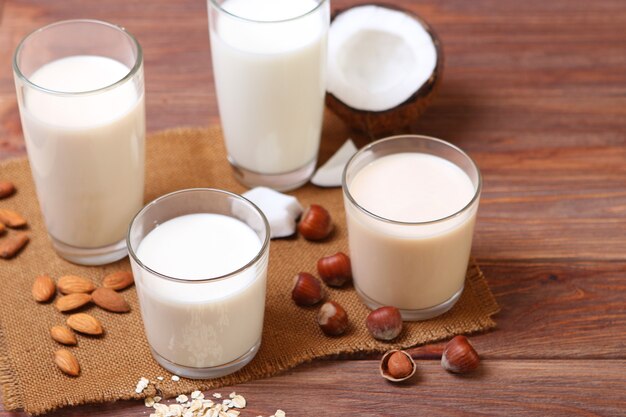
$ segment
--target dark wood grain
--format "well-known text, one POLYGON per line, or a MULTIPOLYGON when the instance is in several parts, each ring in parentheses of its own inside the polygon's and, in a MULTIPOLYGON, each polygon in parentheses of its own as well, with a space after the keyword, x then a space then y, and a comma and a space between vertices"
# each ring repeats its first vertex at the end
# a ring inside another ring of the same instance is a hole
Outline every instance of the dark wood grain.
MULTIPOLYGON (((247 396, 251 406, 244 415, 270 415, 279 407, 293 416, 333 415, 386 416, 442 415, 617 416, 626 414, 626 237, 626 4, 623 0, 473 0, 385 0, 420 14, 431 24, 443 42, 445 57, 444 81, 438 97, 413 127, 413 131, 446 139, 466 149, 482 169, 484 185, 473 250, 501 306, 497 331, 473 337, 474 344, 485 359, 483 371, 467 379, 444 374, 435 361, 424 361, 414 384, 398 387, 382 382, 376 374, 376 360, 324 362, 303 366, 283 376, 233 387, 247 396)), ((11 71, 11 55, 19 40, 31 30, 56 20, 89 16, 122 24, 137 36, 144 49, 149 131, 184 125, 203 126, 219 122, 210 62, 205 2, 200 0, 109 0, 104 2, 25 0, 0 2, 0 160, 25 154, 11 71)), ((142 404, 123 403, 71 408, 52 414, 56 416, 133 416, 147 413, 142 404)), ((322 161, 350 134, 363 144, 363 137, 341 126, 325 132, 321 153, 322 161)), ((334 9, 368 1, 333 0, 334 9)), ((0 411, 1 417, 22 415, 0 411)))
POLYGON ((526 262, 483 261, 481 266, 501 307, 497 320, 498 328, 493 332, 473 339, 479 352, 489 358, 599 358, 624 358, 626 353, 626 262, 526 262))

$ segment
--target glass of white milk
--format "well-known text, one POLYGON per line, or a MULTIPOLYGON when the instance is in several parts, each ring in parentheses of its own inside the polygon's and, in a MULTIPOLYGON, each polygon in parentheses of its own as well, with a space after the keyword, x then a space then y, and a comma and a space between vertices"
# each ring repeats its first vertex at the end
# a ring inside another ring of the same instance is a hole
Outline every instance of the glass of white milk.
POLYGON ((325 90, 327 38, 330 16, 329 0, 208 0, 209 23, 213 68, 219 109, 229 161, 238 180, 246 186, 266 186, 282 191, 296 188, 306 183, 313 173, 317 159, 322 126, 325 90))
POLYGON ((127 256, 125 237, 131 217, 143 206, 144 182, 144 149, 145 131, 144 86, 142 49, 134 37, 121 27, 96 20, 69 20, 55 23, 37 30, 25 37, 15 51, 13 69, 22 126, 38 198, 52 244, 59 255, 74 263, 90 265, 109 263, 127 256))
POLYGON ((154 358, 166 369, 176 374, 190 378, 215 378, 235 372, 251 361, 260 347, 263 325, 270 236, 268 223, 264 215, 253 203, 241 196, 225 191, 213 189, 188 189, 165 195, 146 205, 133 220, 130 227, 127 242, 147 338, 154 358))
POLYGON ((384 306, 397 306, 405 320, 424 320, 444 313, 453 307, 463 291, 481 190, 481 175, 474 161, 458 147, 439 139, 414 135, 403 135, 380 140, 365 147, 355 154, 346 166, 343 177, 343 191, 355 288, 366 305, 372 309, 384 306))

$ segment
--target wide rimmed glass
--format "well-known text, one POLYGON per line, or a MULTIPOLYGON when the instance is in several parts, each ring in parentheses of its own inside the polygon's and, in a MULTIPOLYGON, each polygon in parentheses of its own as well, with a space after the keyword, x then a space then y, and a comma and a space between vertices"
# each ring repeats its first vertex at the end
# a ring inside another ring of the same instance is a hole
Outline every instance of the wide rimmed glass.
POLYGON ((34 31, 22 40, 14 53, 13 70, 23 131, 38 198, 53 247, 59 255, 73 262, 88 265, 109 263, 126 256, 125 234, 130 220, 143 204, 145 128, 143 61, 142 49, 136 39, 122 27, 98 20, 68 20, 54 23, 34 31))
POLYGON ((362 300, 372 309, 387 305, 397 306, 405 320, 424 320, 444 313, 454 306, 463 291, 482 184, 480 172, 473 160, 459 148, 442 140, 425 136, 411 135, 401 135, 380 140, 365 147, 355 154, 345 167, 343 178, 343 190, 355 287, 362 300), (361 169, 382 157, 403 153, 420 153, 436 156, 455 165, 468 176, 473 188, 473 194, 462 209, 452 214, 422 222, 402 222, 380 216, 363 207, 350 191, 350 184, 361 169))
POLYGON ((251 361, 260 347, 263 325, 270 236, 269 225, 263 213, 250 201, 236 194, 216 189, 188 189, 165 195, 146 205, 133 219, 128 232, 127 243, 140 304, 146 335, 154 357, 164 368, 178 375, 190 378, 215 378, 235 372, 251 361), (181 216, 199 213, 219 214, 239 220, 251 228, 258 237, 261 244, 258 253, 246 264, 222 276, 196 279, 167 275, 144 264, 138 251, 142 241, 148 234, 164 222, 181 216))

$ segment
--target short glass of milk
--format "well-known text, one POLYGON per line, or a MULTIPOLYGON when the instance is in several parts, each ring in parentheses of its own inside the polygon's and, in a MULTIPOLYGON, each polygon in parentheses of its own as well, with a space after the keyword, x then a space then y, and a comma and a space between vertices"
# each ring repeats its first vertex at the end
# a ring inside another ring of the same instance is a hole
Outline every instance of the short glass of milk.
POLYGON ((424 320, 444 313, 453 307, 463 291, 481 189, 481 174, 474 161, 458 147, 441 140, 425 136, 403 135, 379 140, 363 148, 353 156, 346 166, 343 175, 343 190, 354 284, 359 295, 366 305, 373 309, 383 306, 397 306, 405 320, 424 320))
POLYGON ((329 0, 208 0, 208 7, 212 60, 219 109, 229 161, 238 180, 246 186, 266 186, 282 191, 296 188, 306 183, 313 173, 316 164, 321 134, 325 95, 327 36, 330 18, 329 0))
POLYGON ((216 189, 188 189, 169 194, 152 201, 137 214, 130 225, 127 242, 146 334, 154 358, 166 369, 176 374, 190 378, 215 378, 235 372, 251 361, 260 347, 263 325, 270 236, 269 225, 263 213, 250 201, 236 194, 216 189))
POLYGON ((142 50, 136 39, 123 28, 106 22, 91 20, 71 20, 58 22, 36 30, 24 38, 15 51, 13 69, 22 126, 32 173, 49 236, 57 253, 71 262, 89 265, 110 263, 127 255, 125 237, 131 217, 143 206, 144 182, 144 149, 145 131, 144 86, 142 50))

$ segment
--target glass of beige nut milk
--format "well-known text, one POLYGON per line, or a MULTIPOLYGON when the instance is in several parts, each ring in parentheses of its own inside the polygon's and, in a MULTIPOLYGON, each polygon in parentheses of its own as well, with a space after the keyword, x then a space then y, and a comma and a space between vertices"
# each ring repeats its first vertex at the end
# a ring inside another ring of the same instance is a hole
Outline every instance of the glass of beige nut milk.
POLYGON ((190 378, 215 378, 235 372, 254 359, 261 342, 265 305, 266 283, 270 238, 269 225, 264 215, 253 203, 238 195, 215 189, 189 189, 175 192, 159 198, 145 206, 132 221, 128 236, 128 247, 146 334, 154 358, 166 369, 178 375, 190 378))
POLYGON ((313 173, 316 164, 321 134, 325 95, 327 36, 330 18, 329 0, 208 0, 208 7, 212 60, 219 110, 229 162, 238 181, 248 186, 266 186, 281 191, 293 189, 307 182, 313 173))
POLYGON ((55 23, 36 30, 24 38, 15 51, 13 69, 22 126, 32 173, 46 226, 54 248, 59 255, 74 263, 89 265, 110 263, 127 255, 125 236, 131 218, 143 205, 144 181, 144 149, 145 127, 143 63, 141 48, 136 39, 122 27, 96 20, 69 20, 55 23))
POLYGON ((383 306, 397 306, 405 320, 425 320, 442 314, 454 306, 463 291, 481 189, 481 176, 478 168, 471 158, 459 148, 442 140, 424 136, 405 135, 387 138, 372 143, 355 154, 345 167, 343 178, 343 190, 348 229, 354 284, 358 293, 367 306, 373 309, 383 306))

